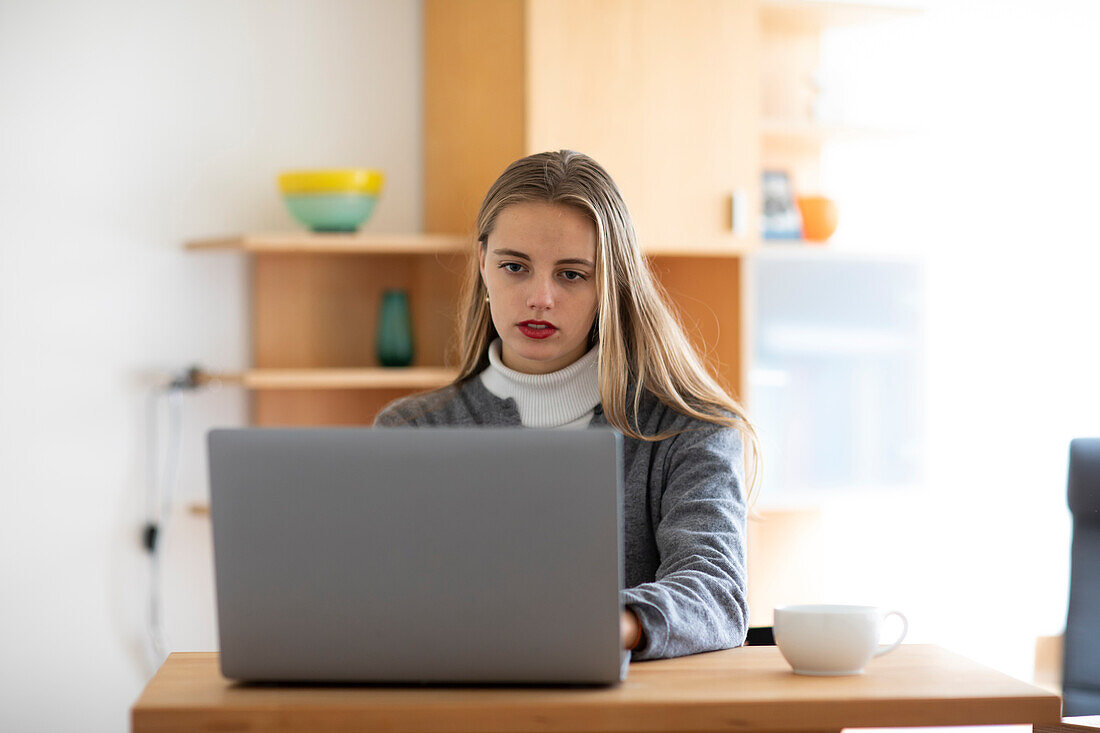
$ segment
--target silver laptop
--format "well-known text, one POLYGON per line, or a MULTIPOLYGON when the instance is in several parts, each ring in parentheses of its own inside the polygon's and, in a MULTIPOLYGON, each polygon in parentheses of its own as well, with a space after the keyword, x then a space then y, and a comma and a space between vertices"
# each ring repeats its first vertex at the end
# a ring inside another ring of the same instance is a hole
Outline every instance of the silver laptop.
POLYGON ((247 428, 211 430, 208 439, 221 670, 227 678, 258 681, 329 681, 401 683, 611 684, 624 679, 630 654, 621 649, 619 590, 622 586, 622 436, 610 429, 562 430, 481 428, 247 428))

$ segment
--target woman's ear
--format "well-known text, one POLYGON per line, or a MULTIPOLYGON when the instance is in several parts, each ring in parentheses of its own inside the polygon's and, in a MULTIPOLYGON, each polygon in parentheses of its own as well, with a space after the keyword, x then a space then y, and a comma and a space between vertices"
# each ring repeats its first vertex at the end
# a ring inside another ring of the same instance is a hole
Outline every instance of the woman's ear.
POLYGON ((487 288, 487 281, 485 268, 486 264, 486 252, 487 248, 485 240, 483 240, 479 243, 478 250, 479 270, 483 284, 487 288))

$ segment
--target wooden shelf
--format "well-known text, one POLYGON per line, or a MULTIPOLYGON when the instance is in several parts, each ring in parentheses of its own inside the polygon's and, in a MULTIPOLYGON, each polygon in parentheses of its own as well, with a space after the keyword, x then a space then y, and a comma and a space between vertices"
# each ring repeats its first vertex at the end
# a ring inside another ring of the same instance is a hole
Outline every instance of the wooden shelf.
POLYGON ((761 126, 761 140, 766 145, 815 145, 830 140, 852 140, 885 138, 902 136, 912 134, 912 130, 895 129, 843 124, 817 123, 810 121, 787 120, 774 118, 763 120, 761 126))
POLYGON ((716 245, 694 247, 690 249, 669 247, 653 246, 643 248, 644 255, 648 257, 687 257, 700 258, 711 257, 734 258, 740 257, 750 254, 759 247, 759 241, 749 240, 742 244, 726 246, 716 245))
POLYGON ((762 255, 774 254, 779 255, 796 255, 804 253, 808 256, 816 254, 824 254, 827 250, 835 249, 829 242, 823 243, 799 239, 776 239, 774 240, 765 240, 760 248, 753 254, 762 255))
POLYGON ((184 247, 191 250, 216 250, 261 253, 334 254, 414 254, 463 253, 472 249, 473 237, 462 235, 407 233, 319 233, 300 231, 296 232, 245 234, 188 241, 184 247))
POLYGON ((920 6, 912 3, 903 5, 897 4, 842 2, 828 2, 812 0, 764 0, 760 6, 760 18, 762 30, 772 33, 800 33, 817 32, 829 28, 862 25, 916 16, 924 12, 920 6))
MULTIPOLYGON (((185 249, 200 251, 233 251, 254 253, 307 254, 413 254, 464 253, 472 250, 473 236, 421 234, 332 234, 304 232, 246 234, 188 241, 185 245, 185 249)), ((752 241, 731 245, 707 245, 690 248, 663 246, 646 247, 643 252, 648 256, 718 257, 738 257, 753 251, 759 243, 752 241)))
POLYGON ((802 240, 768 240, 752 254, 761 259, 851 259, 881 261, 911 262, 920 260, 923 255, 919 252, 888 250, 878 250, 864 246, 859 246, 843 240, 838 241, 834 238, 825 243, 802 240))
POLYGON ((452 382, 458 374, 457 370, 438 367, 380 368, 253 369, 237 373, 203 373, 199 379, 200 383, 216 381, 226 384, 237 384, 247 389, 260 390, 362 389, 429 389, 444 386, 452 382))

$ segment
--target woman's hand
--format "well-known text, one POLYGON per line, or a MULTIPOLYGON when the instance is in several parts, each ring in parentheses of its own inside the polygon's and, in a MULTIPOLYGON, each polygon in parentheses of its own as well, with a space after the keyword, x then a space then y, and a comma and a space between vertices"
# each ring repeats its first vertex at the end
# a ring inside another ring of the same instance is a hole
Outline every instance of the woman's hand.
POLYGON ((621 613, 620 630, 620 635, 624 649, 634 649, 642 642, 642 629, 637 615, 629 607, 625 607, 621 613))

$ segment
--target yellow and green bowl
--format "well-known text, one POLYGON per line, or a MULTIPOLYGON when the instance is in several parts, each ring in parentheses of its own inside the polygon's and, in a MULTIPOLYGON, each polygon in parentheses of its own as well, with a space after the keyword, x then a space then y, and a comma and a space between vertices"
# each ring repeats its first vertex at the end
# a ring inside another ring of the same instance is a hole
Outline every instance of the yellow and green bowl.
POLYGON ((372 214, 384 182, 383 171, 372 169, 319 169, 286 171, 278 175, 278 184, 290 212, 297 220, 315 232, 355 232, 372 214))

